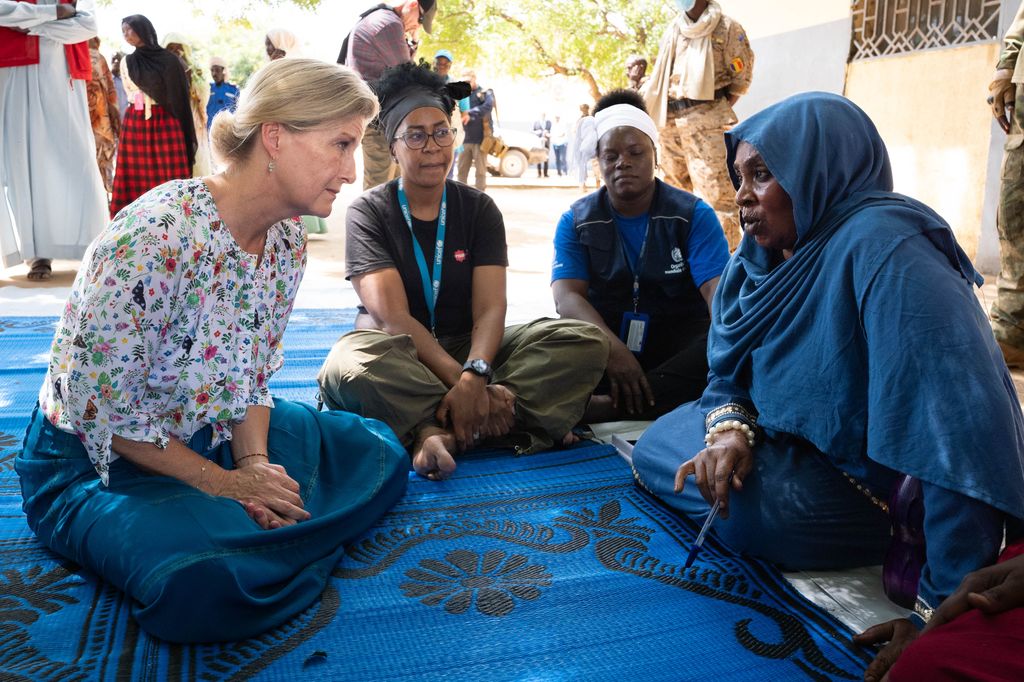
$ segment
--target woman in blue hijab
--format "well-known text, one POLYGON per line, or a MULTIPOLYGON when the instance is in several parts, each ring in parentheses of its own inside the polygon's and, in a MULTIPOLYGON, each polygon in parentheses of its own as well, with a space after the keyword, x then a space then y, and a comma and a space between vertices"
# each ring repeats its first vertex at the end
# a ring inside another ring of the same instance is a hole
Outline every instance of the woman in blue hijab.
POLYGON ((710 503, 722 501, 717 536, 735 550, 771 560, 788 569, 829 569, 884 562, 887 592, 917 594, 914 619, 918 626, 969 572, 994 562, 1004 538, 1020 537, 1024 523, 1024 424, 1014 386, 972 287, 982 282, 943 219, 923 204, 892 192, 892 173, 884 144, 869 117, 846 98, 823 93, 806 93, 769 107, 726 134, 729 161, 744 231, 743 241, 723 274, 713 304, 709 349, 710 383, 701 400, 684 405, 656 421, 633 450, 637 481, 681 512, 703 521, 710 503))

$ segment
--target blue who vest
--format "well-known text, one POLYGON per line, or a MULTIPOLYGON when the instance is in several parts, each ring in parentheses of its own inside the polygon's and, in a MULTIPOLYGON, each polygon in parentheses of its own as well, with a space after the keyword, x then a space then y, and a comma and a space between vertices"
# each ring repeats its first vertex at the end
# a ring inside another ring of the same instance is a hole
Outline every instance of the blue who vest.
MULTIPOLYGON (((686 321, 709 320, 708 307, 692 278, 688 261, 688 243, 697 197, 689 193, 670 186, 656 179, 656 187, 650 210, 645 262, 640 277, 639 311, 651 316, 652 328, 661 326, 658 322, 681 323, 686 321)), ((633 309, 633 276, 612 211, 606 188, 578 200, 571 205, 575 234, 589 255, 589 282, 588 299, 612 330, 618 330, 623 313, 633 309)))

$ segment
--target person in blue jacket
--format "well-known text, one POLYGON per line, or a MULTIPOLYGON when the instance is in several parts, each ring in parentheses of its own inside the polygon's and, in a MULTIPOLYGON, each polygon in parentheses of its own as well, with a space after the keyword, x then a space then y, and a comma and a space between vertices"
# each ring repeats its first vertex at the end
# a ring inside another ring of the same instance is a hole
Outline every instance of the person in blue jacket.
POLYGON ((591 399, 585 419, 591 423, 626 418, 651 419, 699 396, 707 383, 706 345, 711 303, 719 277, 729 257, 726 239, 713 208, 694 195, 656 179, 657 129, 638 93, 620 89, 603 96, 595 107, 598 141, 597 156, 606 186, 576 201, 562 216, 556 229, 551 288, 560 317, 588 321, 602 328, 612 345, 604 380, 591 399))

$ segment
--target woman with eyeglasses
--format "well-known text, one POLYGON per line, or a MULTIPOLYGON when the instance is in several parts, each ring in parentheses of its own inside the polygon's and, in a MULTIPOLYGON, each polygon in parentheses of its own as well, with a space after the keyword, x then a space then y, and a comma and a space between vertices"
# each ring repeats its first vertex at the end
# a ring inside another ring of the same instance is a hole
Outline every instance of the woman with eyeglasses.
POLYGON ((457 100, 468 95, 468 83, 449 83, 428 68, 406 64, 386 71, 374 87, 381 103, 380 124, 402 177, 369 190, 351 204, 347 212, 346 271, 362 303, 354 330, 337 341, 318 376, 322 399, 330 409, 342 409, 385 421, 411 451, 416 472, 437 481, 454 472, 456 454, 477 446, 510 447, 523 454, 573 442, 572 430, 583 414, 589 395, 603 374, 609 346, 599 328, 585 322, 545 319, 505 328, 507 246, 502 215, 487 194, 446 178, 453 156, 454 131, 450 117, 457 100))

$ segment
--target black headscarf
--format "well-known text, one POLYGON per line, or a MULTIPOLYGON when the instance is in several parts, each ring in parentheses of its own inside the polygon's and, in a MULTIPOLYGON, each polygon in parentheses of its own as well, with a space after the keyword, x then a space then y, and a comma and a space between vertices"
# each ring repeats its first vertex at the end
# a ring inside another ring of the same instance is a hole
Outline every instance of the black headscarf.
POLYGON ((125 57, 129 76, 139 89, 172 115, 180 124, 185 140, 190 169, 194 164, 197 145, 197 140, 191 108, 190 93, 190 82, 184 65, 179 57, 160 46, 155 29, 150 20, 143 15, 132 15, 122 19, 122 24, 128 24, 144 44, 125 57))
POLYGON ((469 96, 471 89, 467 82, 446 82, 444 78, 433 72, 426 65, 420 66, 409 63, 400 65, 386 70, 379 81, 373 85, 380 103, 380 112, 378 120, 388 140, 392 140, 401 123, 410 112, 418 108, 428 107, 440 109, 449 119, 459 100, 469 96))

